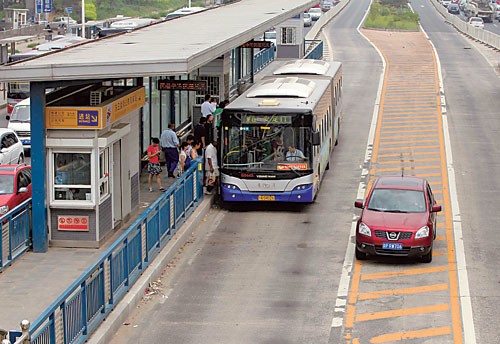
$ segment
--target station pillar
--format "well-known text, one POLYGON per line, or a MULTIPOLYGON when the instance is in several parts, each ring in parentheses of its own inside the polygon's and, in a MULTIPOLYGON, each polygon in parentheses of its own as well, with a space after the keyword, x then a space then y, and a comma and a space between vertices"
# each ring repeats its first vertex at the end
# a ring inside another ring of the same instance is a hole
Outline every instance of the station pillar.
POLYGON ((34 252, 46 252, 48 249, 48 232, 46 190, 46 166, 45 103, 45 84, 41 82, 30 82, 30 95, 31 101, 30 105, 31 113, 31 156, 32 178, 32 239, 34 252))

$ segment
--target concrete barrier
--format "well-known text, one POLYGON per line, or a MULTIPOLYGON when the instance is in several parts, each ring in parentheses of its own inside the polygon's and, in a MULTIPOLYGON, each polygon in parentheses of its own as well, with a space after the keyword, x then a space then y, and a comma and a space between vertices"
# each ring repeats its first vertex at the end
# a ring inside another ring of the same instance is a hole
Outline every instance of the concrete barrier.
POLYGON ((337 15, 341 12, 350 1, 351 0, 343 0, 335 6, 328 11, 323 14, 316 22, 311 29, 305 36, 305 40, 312 40, 317 39, 321 31, 326 24, 337 15))
POLYGON ((447 9, 435 0, 431 0, 431 2, 436 9, 445 19, 448 22, 452 25, 459 31, 475 39, 496 49, 500 50, 500 36, 489 31, 482 29, 474 27, 465 22, 458 17, 454 15, 448 13, 447 9))

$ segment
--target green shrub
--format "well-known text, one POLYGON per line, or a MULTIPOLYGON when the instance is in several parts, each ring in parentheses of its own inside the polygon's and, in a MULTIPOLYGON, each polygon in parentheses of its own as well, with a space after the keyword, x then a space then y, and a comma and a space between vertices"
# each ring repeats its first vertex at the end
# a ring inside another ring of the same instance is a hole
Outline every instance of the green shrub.
POLYGON ((406 0, 376 0, 371 6, 369 14, 363 26, 367 28, 386 29, 396 30, 419 31, 419 18, 418 14, 412 12, 408 6, 406 0))
POLYGON ((33 48, 39 45, 39 43, 30 43, 32 44, 28 44, 27 47, 29 48, 33 48))

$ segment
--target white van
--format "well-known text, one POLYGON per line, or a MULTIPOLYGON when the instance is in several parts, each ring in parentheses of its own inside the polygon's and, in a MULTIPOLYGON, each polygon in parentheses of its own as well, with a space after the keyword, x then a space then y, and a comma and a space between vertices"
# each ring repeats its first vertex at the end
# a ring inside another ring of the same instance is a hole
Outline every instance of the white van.
POLYGON ((21 101, 15 105, 13 109, 9 119, 8 128, 15 131, 21 142, 25 151, 31 149, 31 136, 30 113, 30 98, 21 101))

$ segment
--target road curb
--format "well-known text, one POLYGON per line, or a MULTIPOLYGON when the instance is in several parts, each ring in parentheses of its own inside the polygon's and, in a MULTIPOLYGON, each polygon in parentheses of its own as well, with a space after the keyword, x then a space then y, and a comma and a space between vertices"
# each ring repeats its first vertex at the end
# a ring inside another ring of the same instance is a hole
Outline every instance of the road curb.
POLYGON ((215 196, 205 196, 203 201, 170 240, 154 260, 150 263, 151 265, 144 271, 142 275, 127 293, 123 299, 118 303, 97 329, 90 337, 87 342, 93 344, 105 344, 110 342, 115 334, 132 313, 143 298, 144 292, 151 282, 156 281, 160 276, 164 268, 173 257, 177 254, 179 250, 185 243, 195 228, 199 225, 201 220, 207 215, 215 199, 215 196))

